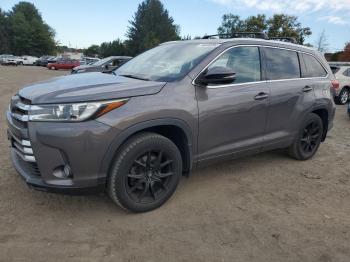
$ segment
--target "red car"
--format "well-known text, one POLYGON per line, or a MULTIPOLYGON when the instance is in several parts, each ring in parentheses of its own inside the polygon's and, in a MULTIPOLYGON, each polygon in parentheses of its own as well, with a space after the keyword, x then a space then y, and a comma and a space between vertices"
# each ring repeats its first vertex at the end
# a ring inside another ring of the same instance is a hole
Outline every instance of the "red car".
POLYGON ((80 62, 77 60, 59 60, 59 61, 52 63, 48 63, 47 68, 51 70, 65 69, 69 69, 70 70, 74 68, 75 67, 80 66, 80 62))

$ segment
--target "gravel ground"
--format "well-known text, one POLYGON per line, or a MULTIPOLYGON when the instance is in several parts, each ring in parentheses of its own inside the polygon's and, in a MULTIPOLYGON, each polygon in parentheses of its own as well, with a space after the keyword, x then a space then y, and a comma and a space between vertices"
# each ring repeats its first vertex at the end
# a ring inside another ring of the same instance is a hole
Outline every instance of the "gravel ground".
POLYGON ((189 179, 184 177, 173 197, 160 209, 144 214, 129 214, 116 207, 104 194, 93 196, 68 196, 45 193, 29 189, 11 166, 6 131, 5 111, 11 96, 25 84, 68 73, 61 71, 50 71, 44 68, 32 67, 0 67, 0 234, 0 261, 198 261, 321 261, 350 261, 350 121, 346 115, 344 106, 339 106, 336 115, 335 126, 315 157, 311 161, 299 162, 291 159, 280 152, 272 152, 232 161, 195 171, 189 179))

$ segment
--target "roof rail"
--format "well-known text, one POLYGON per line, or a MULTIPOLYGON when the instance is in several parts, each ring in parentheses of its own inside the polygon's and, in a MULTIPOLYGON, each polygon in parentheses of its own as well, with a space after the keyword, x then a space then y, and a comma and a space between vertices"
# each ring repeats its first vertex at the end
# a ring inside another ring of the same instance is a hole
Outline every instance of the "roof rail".
POLYGON ((248 38, 252 38, 269 39, 267 35, 263 32, 233 32, 230 34, 218 34, 210 35, 206 35, 201 39, 207 39, 224 38, 243 38, 247 37, 248 38))
POLYGON ((268 35, 266 33, 262 32, 231 32, 233 33, 222 34, 206 35, 201 39, 205 39, 226 38, 256 38, 268 40, 275 40, 279 41, 288 42, 296 44, 298 43, 294 37, 268 37, 268 35))
POLYGON ((275 40, 284 42, 288 42, 292 43, 297 44, 297 42, 295 38, 293 37, 272 37, 268 38, 271 40, 275 40))

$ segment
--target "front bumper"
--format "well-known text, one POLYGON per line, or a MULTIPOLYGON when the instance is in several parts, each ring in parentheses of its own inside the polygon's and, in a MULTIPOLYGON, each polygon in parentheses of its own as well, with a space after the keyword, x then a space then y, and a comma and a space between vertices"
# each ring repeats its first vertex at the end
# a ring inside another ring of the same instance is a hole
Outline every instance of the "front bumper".
POLYGON ((17 154, 12 148, 11 151, 11 157, 12 163, 18 174, 22 177, 29 187, 41 191, 56 193, 69 194, 75 195, 86 194, 93 194, 103 192, 105 188, 105 179, 102 179, 94 185, 82 187, 56 185, 47 184, 40 176, 33 175, 21 158, 17 154))
POLYGON ((11 159, 15 168, 28 185, 39 190, 60 193, 79 194, 92 193, 103 191, 105 187, 107 174, 105 170, 101 172, 101 164, 110 144, 118 133, 116 129, 97 121, 90 121, 78 123, 63 123, 33 122, 19 123, 8 110, 6 115, 8 124, 8 136, 11 146, 11 159), (70 167, 72 172, 72 177, 66 178, 61 175, 60 170, 67 165, 70 167))

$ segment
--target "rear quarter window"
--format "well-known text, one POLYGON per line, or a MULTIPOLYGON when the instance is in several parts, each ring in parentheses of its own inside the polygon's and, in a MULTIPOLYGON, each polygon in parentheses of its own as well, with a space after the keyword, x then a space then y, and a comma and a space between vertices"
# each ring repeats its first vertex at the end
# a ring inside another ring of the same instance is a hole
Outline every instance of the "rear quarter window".
POLYGON ((343 75, 346 76, 350 77, 350 68, 348 68, 348 69, 344 71, 343 75))
POLYGON ((274 80, 289 79, 300 78, 301 74, 300 73, 299 59, 296 51, 287 50, 275 48, 264 48, 264 54, 266 66, 266 74, 268 80, 274 80))
POLYGON ((327 76, 327 72, 321 64, 314 56, 307 54, 303 54, 305 53, 301 54, 304 63, 304 67, 302 71, 302 77, 308 78, 309 77, 323 77, 327 76))

